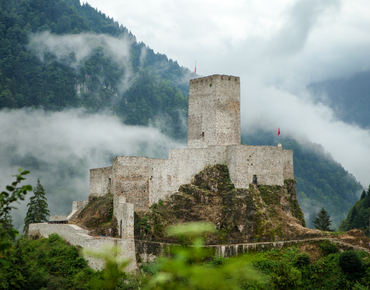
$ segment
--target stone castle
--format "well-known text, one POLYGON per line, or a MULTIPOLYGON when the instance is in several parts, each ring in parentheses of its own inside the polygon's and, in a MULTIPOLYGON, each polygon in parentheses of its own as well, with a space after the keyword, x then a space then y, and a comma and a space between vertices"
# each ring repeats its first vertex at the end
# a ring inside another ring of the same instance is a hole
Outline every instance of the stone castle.
MULTIPOLYGON (((188 120, 188 135, 187 148, 177 149, 169 149, 169 159, 159 159, 143 157, 118 156, 114 158, 112 166, 90 170, 90 181, 89 198, 105 196, 109 191, 114 195, 114 214, 118 222, 120 239, 119 244, 126 250, 126 255, 135 257, 134 242, 134 211, 143 211, 148 210, 150 206, 176 192, 180 185, 190 183, 194 175, 209 165, 224 164, 228 166, 231 180, 237 188, 249 188, 249 184, 255 183, 267 185, 284 185, 284 179, 294 179, 293 162, 293 152, 289 150, 284 150, 281 145, 275 146, 257 146, 241 145, 240 102, 240 77, 220 75, 214 75, 190 80, 188 120)), ((45 236, 52 232, 61 233, 67 229, 62 226, 73 226, 61 224, 32 224, 30 230, 45 236)), ((88 202, 74 202, 72 212, 69 216, 64 218, 71 221, 83 208, 88 202)), ((84 243, 69 234, 67 238, 61 235, 73 244, 78 244, 84 247, 84 243)), ((84 234, 90 245, 94 244, 88 236, 87 230, 84 234)), ((83 230, 75 225, 73 230, 83 230)), ((62 217, 50 217, 56 221, 62 217)))

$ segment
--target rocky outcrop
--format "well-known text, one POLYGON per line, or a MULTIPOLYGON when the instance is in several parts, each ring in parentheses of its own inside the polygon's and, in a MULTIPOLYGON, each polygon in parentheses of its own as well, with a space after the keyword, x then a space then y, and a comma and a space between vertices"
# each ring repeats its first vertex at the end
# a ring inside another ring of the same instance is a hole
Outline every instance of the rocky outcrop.
MULTIPOLYGON (((165 228, 170 225, 181 223, 197 221, 205 221, 213 223, 218 231, 214 234, 209 234, 204 237, 207 241, 236 241, 262 239, 273 240, 292 237, 305 234, 305 225, 303 213, 298 203, 296 195, 295 180, 286 180, 284 186, 271 186, 250 184, 249 189, 236 189, 230 179, 227 165, 208 166, 196 175, 190 184, 182 185, 177 192, 167 199, 152 205, 149 212, 135 212, 135 237, 139 239, 146 239, 151 240, 165 237, 165 228)), ((320 234, 320 231, 312 231, 315 233, 320 234)))
POLYGON ((109 193, 104 196, 91 198, 87 204, 74 220, 73 222, 83 228, 89 230, 89 235, 109 236, 113 237, 118 236, 118 227, 116 218, 113 215, 113 195, 109 193))

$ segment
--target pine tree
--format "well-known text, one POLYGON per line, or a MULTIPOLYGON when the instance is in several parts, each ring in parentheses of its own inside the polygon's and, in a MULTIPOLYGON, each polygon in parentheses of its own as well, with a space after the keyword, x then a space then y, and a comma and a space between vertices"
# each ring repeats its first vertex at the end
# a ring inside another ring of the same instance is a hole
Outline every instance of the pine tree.
POLYGON ((364 199, 365 197, 366 199, 367 194, 366 196, 366 192, 364 189, 361 195, 360 200, 364 199))
POLYGON ((38 178, 37 184, 33 191, 34 195, 30 198, 30 202, 27 204, 28 209, 26 217, 24 221, 25 225, 23 229, 24 233, 27 233, 29 224, 34 223, 39 223, 46 222, 50 213, 48 209, 48 205, 47 200, 45 195, 45 191, 42 185, 41 184, 39 179, 38 178))
POLYGON ((329 228, 332 222, 330 219, 330 217, 326 210, 325 210, 323 206, 322 208, 318 213, 313 223, 316 229, 322 230, 325 231, 333 231, 333 230, 329 228))

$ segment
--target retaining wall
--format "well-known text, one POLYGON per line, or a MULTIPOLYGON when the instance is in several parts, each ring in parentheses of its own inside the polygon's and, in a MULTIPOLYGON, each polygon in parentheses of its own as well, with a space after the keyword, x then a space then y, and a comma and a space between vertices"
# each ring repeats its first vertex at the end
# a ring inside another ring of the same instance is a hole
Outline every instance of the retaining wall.
MULTIPOLYGON (((302 245, 311 242, 315 242, 319 243, 328 240, 336 244, 340 249, 345 250, 353 249, 359 251, 363 251, 370 252, 368 248, 366 248, 355 246, 345 242, 330 238, 316 238, 312 239, 268 242, 254 243, 234 244, 226 245, 206 245, 205 247, 212 249, 213 255, 217 257, 233 257, 251 252, 264 252, 273 249, 278 249, 302 245)), ((140 240, 135 240, 135 251, 140 258, 142 263, 149 263, 154 261, 158 256, 170 254, 170 247, 177 246, 177 245, 165 243, 140 240)))

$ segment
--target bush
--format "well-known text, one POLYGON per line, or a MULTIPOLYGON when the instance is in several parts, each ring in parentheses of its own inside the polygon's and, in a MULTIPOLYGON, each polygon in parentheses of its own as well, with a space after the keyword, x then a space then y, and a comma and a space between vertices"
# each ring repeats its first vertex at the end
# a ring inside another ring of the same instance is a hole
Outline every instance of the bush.
POLYGON ((362 261, 358 256, 356 252, 352 251, 348 251, 340 254, 338 261, 338 264, 342 271, 347 275, 349 279, 353 279, 354 280, 360 278, 363 274, 362 261))
POLYGON ((296 256, 296 260, 294 264, 296 268, 301 268, 306 266, 309 265, 310 261, 310 257, 308 253, 301 253, 296 256))
POLYGON ((320 244, 321 251, 324 256, 328 256, 329 254, 333 254, 338 252, 339 250, 337 246, 333 243, 329 241, 327 241, 325 242, 320 244))
POLYGON ((302 274, 301 273, 298 269, 289 266, 288 264, 284 263, 280 263, 279 265, 272 275, 271 274, 271 279, 274 285, 275 289, 279 289, 283 290, 288 289, 294 289, 298 288, 301 283, 302 274))

